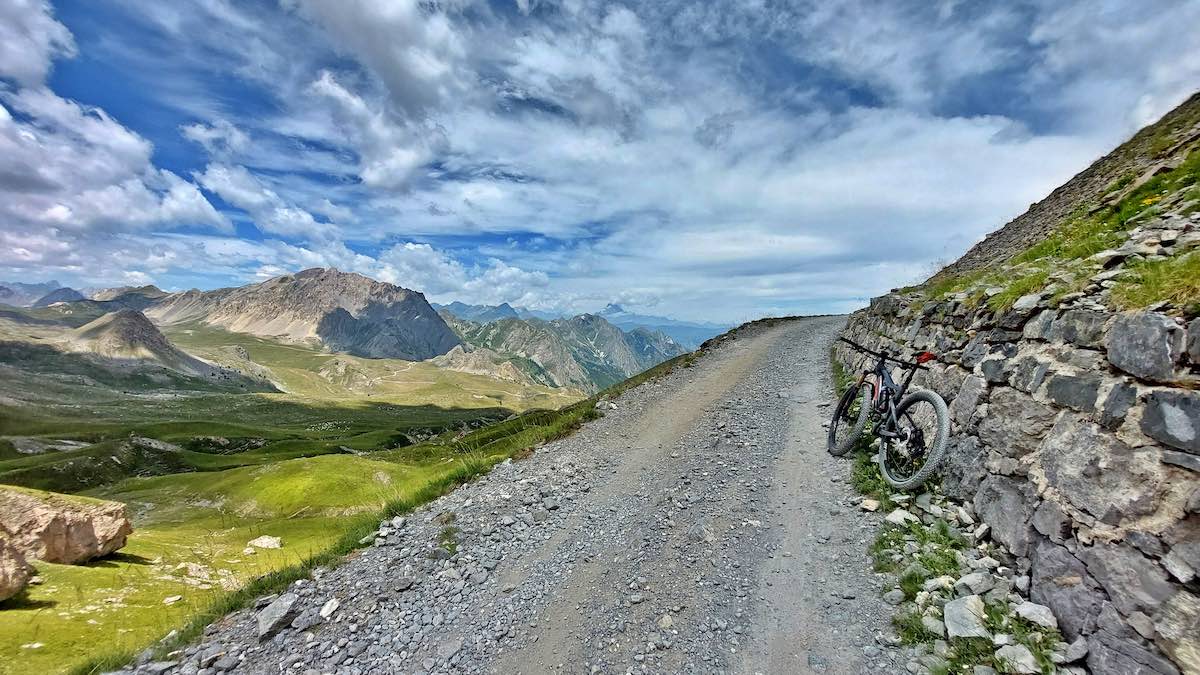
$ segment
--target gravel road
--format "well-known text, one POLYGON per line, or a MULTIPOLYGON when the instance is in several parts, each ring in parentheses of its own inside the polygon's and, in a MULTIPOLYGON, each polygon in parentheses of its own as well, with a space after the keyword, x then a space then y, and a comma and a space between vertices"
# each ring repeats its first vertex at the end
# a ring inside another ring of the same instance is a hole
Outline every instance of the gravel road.
POLYGON ((886 673, 903 671, 901 655, 883 644, 891 609, 880 600, 882 579, 871 571, 867 550, 879 517, 861 513, 848 482, 850 464, 825 453, 823 423, 830 411, 829 347, 844 319, 824 316, 745 328, 688 367, 623 394, 603 416, 568 438, 546 445, 528 459, 499 465, 489 475, 421 509, 347 562, 212 625, 201 644, 189 648, 174 661, 141 665, 139 672, 223 673, 886 673), (457 542, 452 551, 438 546, 449 536, 457 542))

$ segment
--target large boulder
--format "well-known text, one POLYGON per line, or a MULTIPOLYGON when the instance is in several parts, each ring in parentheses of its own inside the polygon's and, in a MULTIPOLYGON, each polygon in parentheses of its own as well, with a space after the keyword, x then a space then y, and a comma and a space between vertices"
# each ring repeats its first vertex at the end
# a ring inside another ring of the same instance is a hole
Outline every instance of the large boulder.
POLYGON ((1176 587, 1170 582, 1161 566, 1126 544, 1098 544, 1083 549, 1080 557, 1086 565, 1089 572, 1106 590, 1114 605, 1123 615, 1128 616, 1138 611, 1151 616, 1176 592, 1176 587))
POLYGON ((1030 396, 1008 387, 999 387, 990 394, 988 411, 980 423, 978 436, 991 449, 1007 457, 1019 458, 1037 449, 1044 435, 1054 423, 1056 412, 1051 408, 1036 401, 1030 396))
POLYGON ((32 569, 22 554, 4 538, 0 538, 0 601, 6 600, 20 593, 26 586, 33 573, 32 569))
POLYGON ((1162 382, 1169 382, 1175 379, 1175 368, 1182 355, 1184 346, 1184 331, 1171 317, 1155 312, 1137 311, 1120 314, 1109 327, 1104 339, 1108 358, 1113 366, 1143 379, 1162 382))
POLYGON ((1104 598, 1095 581, 1088 572, 1086 566, 1064 547, 1042 540, 1035 549, 1032 562, 1031 597, 1036 602, 1050 607, 1058 620, 1063 634, 1070 640, 1094 630, 1096 618, 1104 598))
POLYGON ((1159 458, 1159 452, 1155 447, 1131 449, 1110 432, 1080 416, 1067 414, 1061 417, 1044 440, 1042 446, 1042 463, 1048 485, 1057 489, 1067 501, 1106 523, 1115 525, 1126 517, 1152 514, 1157 510, 1166 487, 1166 472, 1159 458))
POLYGON ((1105 313, 1086 310, 1069 310, 1053 322, 1049 331, 1049 338, 1053 340, 1071 343, 1079 346, 1092 348, 1100 346, 1104 333, 1104 328, 1111 315, 1105 313))
POLYGON ((27 558, 65 564, 75 564, 109 554, 123 547, 132 529, 124 503, 4 486, 0 486, 0 528, 15 548, 27 558))

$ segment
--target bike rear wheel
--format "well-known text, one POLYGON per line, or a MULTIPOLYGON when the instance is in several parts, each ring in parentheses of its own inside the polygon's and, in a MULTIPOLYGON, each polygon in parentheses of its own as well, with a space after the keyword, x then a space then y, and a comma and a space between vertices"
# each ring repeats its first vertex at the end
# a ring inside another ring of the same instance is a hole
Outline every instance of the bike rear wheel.
POLYGON ((949 414, 944 400, 933 391, 921 390, 906 396, 898 406, 896 412, 897 426, 895 438, 883 437, 880 453, 880 466, 882 475, 889 484, 900 490, 910 490, 923 484, 937 471, 945 456, 949 433, 949 414))
POLYGON ((827 451, 834 456, 844 456, 853 447, 862 434, 868 420, 873 394, 873 385, 864 381, 853 384, 846 390, 835 408, 828 432, 827 443, 827 451))

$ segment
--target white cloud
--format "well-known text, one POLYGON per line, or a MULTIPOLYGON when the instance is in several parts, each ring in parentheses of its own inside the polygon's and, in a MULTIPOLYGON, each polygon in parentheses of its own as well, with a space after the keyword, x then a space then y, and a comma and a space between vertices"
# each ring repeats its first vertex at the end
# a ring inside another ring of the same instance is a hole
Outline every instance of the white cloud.
POLYGON ((405 0, 294 0, 294 4, 326 29, 340 49, 355 56, 380 77, 385 84, 393 106, 415 122, 451 98, 468 92, 472 84, 469 80, 472 75, 464 67, 466 48, 460 26, 452 25, 450 18, 433 3, 405 0))
POLYGON ((53 17, 48 0, 7 0, 0 4, 0 77, 15 80, 20 86, 36 86, 43 82, 50 71, 53 59, 60 56, 71 57, 76 54, 76 47, 70 31, 53 17))
POLYGON ((474 303, 495 304, 506 302, 532 304, 540 298, 540 294, 549 284, 549 278, 543 273, 525 271, 496 259, 489 259, 486 264, 469 267, 427 244, 408 242, 389 248, 379 256, 380 266, 375 270, 379 278, 410 288, 420 290, 433 299, 448 302, 456 299, 474 303))
POLYGON ((250 144, 250 139, 248 135, 227 120, 217 119, 212 124, 198 123, 187 125, 181 128, 181 133, 187 138, 201 145, 212 156, 227 158, 232 155, 240 153, 247 149, 250 144))
POLYGON ((344 142, 355 148, 361 157, 359 176, 368 186, 383 188, 396 188, 405 186, 421 166, 430 159, 431 153, 410 124, 390 116, 383 110, 374 107, 365 99, 342 86, 329 71, 323 71, 311 87, 312 92, 330 102, 344 142))
POLYGON ((264 185, 244 167, 218 164, 210 164, 203 173, 198 174, 194 177, 205 189, 218 195, 227 202, 247 212, 262 231, 286 237, 325 242, 334 242, 338 229, 335 224, 317 221, 311 213, 288 203, 273 190, 264 185))

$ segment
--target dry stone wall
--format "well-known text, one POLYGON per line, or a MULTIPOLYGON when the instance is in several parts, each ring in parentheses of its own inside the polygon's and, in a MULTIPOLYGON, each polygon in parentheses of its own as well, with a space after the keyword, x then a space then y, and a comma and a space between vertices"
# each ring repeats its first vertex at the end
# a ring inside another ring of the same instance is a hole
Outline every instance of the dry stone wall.
MULTIPOLYGON (((952 435, 942 488, 953 497, 971 501, 994 539, 1019 557, 1022 571, 1031 575, 1031 599, 1052 609, 1068 642, 1082 635, 1088 643, 1087 667, 1096 674, 1200 673, 1200 318, 1188 322, 1154 311, 1113 312, 1083 297, 1067 307, 1052 307, 1039 294, 1023 298, 999 315, 960 297, 932 303, 915 294, 882 296, 849 318, 846 337, 875 348, 887 348, 907 356, 928 349, 939 355, 931 371, 920 373, 916 384, 939 392, 951 407, 952 435)), ((843 345, 834 354, 847 369, 861 364, 862 357, 843 345)))

